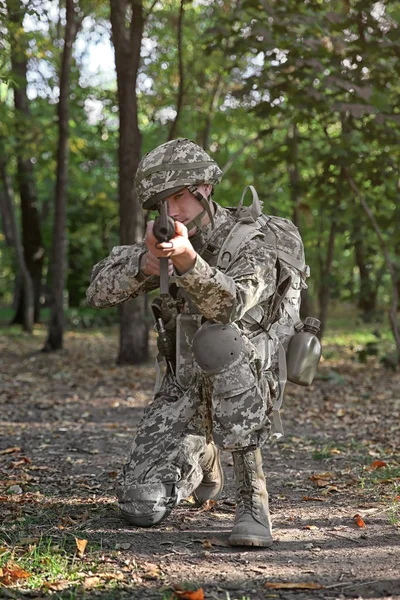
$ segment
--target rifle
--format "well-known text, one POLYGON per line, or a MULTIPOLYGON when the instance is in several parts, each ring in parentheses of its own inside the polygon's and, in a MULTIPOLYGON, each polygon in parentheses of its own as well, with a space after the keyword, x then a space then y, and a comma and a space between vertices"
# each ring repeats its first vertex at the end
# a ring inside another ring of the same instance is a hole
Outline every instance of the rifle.
MULTIPOLYGON (((159 203, 159 216, 155 219, 153 233, 158 242, 158 243, 169 242, 175 236, 175 222, 168 214, 168 205, 166 200, 164 200, 159 203)), ((160 297, 166 297, 169 293, 169 275, 168 258, 160 258, 160 297)))

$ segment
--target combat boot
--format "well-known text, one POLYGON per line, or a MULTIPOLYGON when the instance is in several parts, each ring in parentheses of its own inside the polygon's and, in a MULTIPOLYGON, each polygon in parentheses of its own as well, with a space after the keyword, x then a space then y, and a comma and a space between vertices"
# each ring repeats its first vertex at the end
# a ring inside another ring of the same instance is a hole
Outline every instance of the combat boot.
POLYGON ((268 496, 264 474, 262 468, 262 460, 260 448, 249 447, 240 451, 233 452, 234 467, 236 488, 236 510, 235 523, 229 539, 230 546, 255 546, 266 547, 273 544, 271 519, 269 512, 268 496))
POLYGON ((203 478, 199 486, 193 493, 193 495, 198 505, 202 505, 208 500, 217 500, 222 492, 224 485, 224 475, 221 463, 220 455, 220 451, 212 441, 211 443, 207 445, 206 450, 200 461, 200 465, 203 471, 203 478))

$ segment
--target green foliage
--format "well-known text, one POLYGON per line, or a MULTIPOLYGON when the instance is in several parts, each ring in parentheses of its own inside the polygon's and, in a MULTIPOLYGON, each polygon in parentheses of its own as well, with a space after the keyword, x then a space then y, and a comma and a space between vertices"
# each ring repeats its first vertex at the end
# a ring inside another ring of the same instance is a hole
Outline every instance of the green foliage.
MULTIPOLYGON (((369 204, 383 235, 393 261, 399 265, 400 245, 397 222, 400 216, 398 200, 399 120, 398 104, 400 64, 399 12, 393 3, 367 5, 359 0, 346 3, 299 3, 292 0, 264 5, 255 0, 229 5, 225 2, 185 3, 182 31, 184 80, 182 106, 177 122, 176 135, 190 137, 207 148, 226 173, 214 196, 222 205, 236 205, 246 184, 253 183, 261 195, 265 211, 295 220, 301 230, 312 274, 309 289, 313 299, 327 286, 333 300, 356 304, 361 314, 376 324, 379 311, 390 302, 391 290, 379 242, 344 174, 347 169, 369 204), (334 249, 330 265, 329 244, 333 235, 334 249)), ((70 86, 70 151, 68 208, 68 257, 67 288, 70 306, 77 308, 83 305, 92 267, 119 242, 118 177, 117 154, 119 130, 115 75, 89 72, 88 63, 109 46, 109 3, 82 2, 81 8, 86 15, 76 46, 70 86)), ((24 7, 29 17, 25 31, 19 31, 19 43, 29 62, 30 123, 16 120, 11 89, 4 83, 0 89, 0 145, 14 189, 16 211, 20 219, 16 175, 16 128, 25 129, 23 152, 34 164, 43 239, 46 249, 46 271, 52 233, 57 137, 56 106, 63 22, 38 5, 24 7)), ((178 19, 180 0, 163 3, 144 2, 146 19, 138 84, 139 115, 143 153, 167 140, 176 111, 179 84, 178 19)), ((16 271, 14 252, 0 239, 0 301, 11 302, 16 271)), ((5 37, 0 73, 6 83, 15 77, 11 64, 9 37, 5 37)), ((12 33, 15 26, 3 13, 2 31, 12 33)), ((358 351, 360 359, 373 349, 371 345, 358 351)))

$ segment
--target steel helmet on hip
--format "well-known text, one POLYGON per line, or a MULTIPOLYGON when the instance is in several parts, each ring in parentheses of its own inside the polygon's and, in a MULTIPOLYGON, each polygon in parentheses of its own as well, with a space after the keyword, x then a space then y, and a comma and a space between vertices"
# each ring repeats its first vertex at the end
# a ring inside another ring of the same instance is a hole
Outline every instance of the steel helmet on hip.
POLYGON ((199 146, 191 140, 184 138, 180 138, 164 143, 145 155, 139 164, 135 178, 135 184, 140 204, 146 209, 153 208, 160 201, 184 188, 189 188, 202 184, 216 185, 222 177, 222 172, 215 161, 199 146))

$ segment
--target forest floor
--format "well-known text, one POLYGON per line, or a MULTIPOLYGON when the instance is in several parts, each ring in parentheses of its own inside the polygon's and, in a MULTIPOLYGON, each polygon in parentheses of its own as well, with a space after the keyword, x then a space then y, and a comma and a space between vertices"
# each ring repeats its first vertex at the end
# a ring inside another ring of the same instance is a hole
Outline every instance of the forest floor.
POLYGON ((234 518, 234 489, 231 456, 222 453, 227 483, 221 500, 202 511, 188 501, 182 503, 161 526, 143 530, 128 526, 120 518, 114 494, 115 478, 126 456, 142 411, 151 398, 154 373, 152 364, 139 367, 116 367, 117 331, 102 333, 85 330, 66 333, 65 350, 54 354, 39 353, 45 339, 45 329, 38 327, 33 336, 17 333, 0 336, 0 598, 14 598, 171 600, 177 598, 227 600, 292 600, 319 599, 328 600, 400 598, 400 460, 398 452, 400 436, 400 373, 385 370, 375 357, 367 357, 365 364, 355 361, 355 347, 326 345, 318 376, 310 389, 288 385, 283 416, 285 435, 282 441, 263 447, 264 469, 268 480, 275 541, 271 549, 232 548, 226 543, 234 518))

